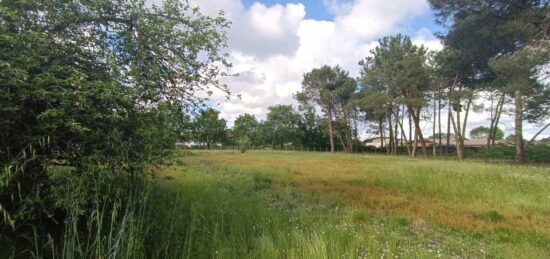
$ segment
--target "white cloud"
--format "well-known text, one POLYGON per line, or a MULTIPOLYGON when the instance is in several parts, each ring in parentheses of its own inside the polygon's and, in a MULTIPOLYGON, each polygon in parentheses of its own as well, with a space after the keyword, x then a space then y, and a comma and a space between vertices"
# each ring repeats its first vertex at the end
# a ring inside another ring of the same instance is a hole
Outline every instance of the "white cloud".
POLYGON ((417 45, 423 45, 430 50, 437 51, 438 51, 444 48, 441 42, 438 38, 434 36, 430 29, 426 28, 421 28, 412 39, 413 43, 417 45))
POLYGON ((426 1, 422 0, 406 0, 398 1, 376 0, 356 0, 349 12, 335 17, 336 23, 341 24, 340 28, 344 35, 351 37, 360 37, 371 40, 378 37, 391 33, 404 21, 420 14, 428 10, 428 5, 426 1))
POLYGON ((353 7, 353 3, 351 2, 344 1, 338 0, 324 0, 323 3, 325 7, 326 7, 328 11, 335 15, 337 15, 349 12, 353 7))
MULTIPOLYGON (((393 33, 401 23, 427 10, 428 6, 424 0, 391 1, 373 0, 357 0, 353 2, 325 1, 325 5, 335 14, 334 21, 325 21, 305 19, 306 11, 303 3, 267 6, 260 3, 254 3, 246 10, 239 0, 198 0, 192 3, 198 4, 205 13, 214 14, 221 8, 225 10, 227 17, 233 22, 229 35, 229 46, 230 59, 233 64, 232 71, 240 75, 221 79, 228 85, 234 95, 240 95, 242 99, 234 98, 228 102, 223 102, 223 94, 214 94, 215 103, 229 122, 238 115, 246 112, 254 114, 263 119, 268 106, 280 103, 295 103, 291 95, 300 90, 302 75, 314 68, 325 64, 338 65, 349 71, 352 76, 358 76, 358 61, 369 54, 369 50, 376 46, 378 38, 393 33)), ((431 43, 426 31, 422 31, 422 36, 417 37, 419 43, 431 43)))

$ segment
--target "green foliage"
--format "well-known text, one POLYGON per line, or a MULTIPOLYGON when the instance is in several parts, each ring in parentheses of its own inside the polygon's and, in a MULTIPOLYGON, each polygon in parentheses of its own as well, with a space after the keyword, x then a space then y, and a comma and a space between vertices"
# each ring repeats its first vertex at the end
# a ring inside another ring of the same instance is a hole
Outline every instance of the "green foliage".
POLYGON ((249 149, 252 143, 249 137, 245 135, 237 138, 236 143, 237 141, 237 146, 241 151, 241 153, 245 153, 246 150, 249 149))
POLYGON ((314 69, 308 73, 304 74, 303 81, 302 80, 303 91, 296 95, 296 99, 305 104, 311 102, 322 107, 328 112, 329 109, 333 109, 335 98, 335 91, 341 83, 337 82, 338 76, 334 69, 326 65, 318 69, 314 69))
MULTIPOLYGON (((459 72, 459 81, 471 86, 482 81, 493 80, 495 75, 489 66, 488 60, 504 53, 510 53, 524 46, 537 32, 537 23, 543 22, 545 14, 544 8, 539 0, 530 0, 514 1, 510 0, 489 2, 477 1, 429 0, 431 5, 440 23, 451 22, 449 30, 445 36, 445 43, 449 50, 456 53, 455 58, 453 75, 459 72)), ((540 24, 541 28, 545 26, 540 24)))
MULTIPOLYGON (((490 133, 490 129, 488 127, 482 126, 480 126, 471 130, 470 131, 470 137, 474 139, 487 139, 490 133)), ((496 134, 495 139, 498 140, 502 140, 504 137, 504 133, 501 129, 497 127, 496 130, 496 134)))
POLYGON ((548 83, 549 72, 543 72, 550 61, 550 44, 543 42, 535 46, 531 46, 518 50, 512 54, 491 59, 489 62, 490 67, 499 75, 499 79, 506 83, 506 91, 515 94, 517 90, 523 95, 526 101, 526 108, 522 112, 528 121, 535 123, 543 122, 549 118, 550 104, 550 86, 548 83))
MULTIPOLYGON (((355 110, 354 101, 356 97, 357 84, 356 80, 350 77, 348 72, 338 66, 332 67, 325 65, 320 68, 316 68, 305 74, 302 81, 302 91, 296 94, 294 98, 301 103, 301 109, 312 112, 316 107, 320 107, 327 119, 327 134, 330 141, 331 151, 334 150, 334 136, 337 135, 340 139, 344 138, 348 141, 348 146, 351 145, 352 137, 358 137, 352 131, 352 115, 355 110), (333 121, 338 122, 342 126, 338 129, 333 129, 333 121)), ((343 144, 343 149, 350 148, 343 144)))
POLYGON ((420 108, 426 105, 426 92, 430 89, 429 76, 429 71, 426 66, 427 52, 424 47, 418 47, 412 43, 409 37, 400 35, 385 37, 379 41, 380 45, 370 52, 374 55, 361 61, 361 82, 365 89, 363 90, 369 93, 373 92, 378 93, 379 97, 389 96, 386 104, 380 106, 378 101, 370 106, 375 106, 379 109, 386 109, 385 114, 391 111, 392 103, 399 104, 404 104, 411 107, 420 108))
MULTIPOLYGON (((485 148, 472 148, 466 149, 466 153, 469 158, 476 159, 504 160, 509 161, 513 161, 515 154, 515 146, 507 145, 497 145, 489 149, 485 148)), ((526 148, 525 154, 527 161, 535 163, 550 163, 550 146, 546 145, 538 145, 528 145, 526 148)), ((510 142, 513 143, 515 137, 512 135, 510 142)))
POLYGON ((237 141, 242 138, 246 137, 251 144, 255 145, 259 145, 260 138, 259 133, 260 128, 259 124, 257 120, 253 115, 248 114, 238 115, 234 122, 233 131, 234 136, 237 141))
POLYGON ((281 148, 286 144, 299 145, 301 142, 303 132, 300 130, 301 116, 295 111, 291 105, 276 105, 268 108, 267 118, 262 127, 262 136, 264 137, 264 141, 273 145, 281 148))
POLYGON ((208 149, 212 148, 212 145, 217 144, 222 144, 226 139, 226 123, 225 119, 220 119, 219 114, 220 112, 212 108, 208 108, 208 109, 201 111, 194 119, 192 123, 193 140, 200 143, 205 144, 208 149))
POLYGON ((537 141, 536 144, 546 145, 550 145, 550 137, 545 137, 547 138, 543 138, 537 141))
POLYGON ((303 136, 302 145, 308 148, 319 150, 319 148, 325 149, 329 144, 328 130, 327 119, 316 115, 314 108, 311 107, 302 112, 302 118, 301 129, 303 136))
MULTIPOLYGON (((411 116, 419 137, 422 143, 423 137, 420 125, 420 119, 421 110, 428 104, 428 95, 432 88, 430 75, 432 71, 427 64, 428 58, 427 51, 423 46, 419 47, 413 44, 409 37, 398 34, 394 36, 385 37, 379 40, 379 46, 370 51, 372 55, 359 62, 361 67, 359 80, 362 87, 358 105, 366 114, 367 120, 377 124, 377 130, 382 136, 385 122, 391 125, 394 117, 407 113, 411 116), (401 112, 402 105, 405 111, 401 112)), ((398 133, 389 125, 390 147, 395 151, 394 136, 398 133)), ((428 156, 427 150, 423 148, 424 156, 428 156)), ((401 131, 405 130, 401 124, 401 131)))
MULTIPOLYGON (((116 181, 120 206, 125 205, 138 189, 139 177, 167 160, 185 126, 184 113, 186 108, 202 101, 197 92, 205 91, 211 86, 226 90, 216 79, 221 67, 228 65, 221 50, 225 46, 227 22, 222 16, 214 17, 205 16, 184 1, 166 1, 159 7, 147 7, 145 1, 4 1, 0 2, 0 118, 0 212, 4 220, 0 222, 1 239, 14 240, 13 246, 16 254, 30 247, 39 247, 34 256, 40 256, 43 250, 60 248, 47 246, 49 238, 57 240, 72 212, 85 224, 75 224, 79 235, 102 223, 94 221, 92 207, 97 205, 96 191, 89 190, 110 181, 99 181, 94 177, 125 179, 116 181), (72 194, 56 195, 60 190, 69 191, 70 181, 84 181, 72 194), (68 176, 54 179, 53 175, 59 167, 67 168, 68 176), (89 223, 90 229, 79 228, 89 223), (34 235, 38 238, 23 238, 34 235)), ((110 206, 115 204, 113 200, 107 200, 103 205, 110 206)))
POLYGON ((542 72, 550 60, 550 54, 548 40, 550 24, 548 20, 548 1, 531 0, 477 1, 429 0, 440 23, 451 22, 448 32, 443 37, 445 45, 445 50, 440 57, 439 61, 441 74, 447 82, 459 83, 460 89, 464 86, 470 89, 478 89, 488 84, 493 90, 497 90, 515 97, 515 121, 516 135, 520 135, 516 141, 517 151, 516 162, 525 162, 524 152, 524 145, 522 139, 522 122, 525 117, 532 122, 543 122, 547 117, 549 94, 547 79, 547 73, 542 72))

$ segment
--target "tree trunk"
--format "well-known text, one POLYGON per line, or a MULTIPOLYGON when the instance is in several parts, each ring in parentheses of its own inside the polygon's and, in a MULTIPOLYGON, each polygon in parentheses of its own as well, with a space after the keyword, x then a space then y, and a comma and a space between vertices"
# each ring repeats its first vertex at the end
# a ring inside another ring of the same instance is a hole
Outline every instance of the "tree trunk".
POLYGON ((358 134, 357 117, 357 111, 354 107, 353 117, 354 131, 355 153, 359 152, 358 151, 358 134))
POLYGON ((429 154, 427 145, 419 124, 419 119, 417 116, 417 119, 415 121, 416 126, 418 129, 417 128, 417 133, 419 140, 420 140, 422 149, 423 155, 425 158, 429 158, 429 154))
POLYGON ((332 107, 330 103, 328 106, 327 112, 328 110, 328 122, 329 134, 330 148, 330 152, 333 153, 334 153, 334 143, 333 134, 334 136, 332 121, 332 107))
MULTIPOLYGON (((457 126, 458 123, 455 123, 454 115, 452 109, 451 100, 449 97, 449 110, 450 120, 453 127, 453 129, 455 133, 455 142, 457 153, 457 158, 460 160, 464 160, 463 147, 463 142, 460 142, 461 138, 460 134, 461 134, 460 126, 457 126)), ((459 111, 457 111, 458 116, 459 115, 459 111)))
POLYGON ((399 115, 400 111, 399 110, 399 106, 397 106, 397 114, 395 115, 394 136, 394 147, 393 154, 396 155, 397 155, 397 152, 399 144, 399 136, 398 127, 399 115))
POLYGON ((516 157, 515 159, 517 163, 526 163, 525 154, 525 149, 523 141, 522 128, 523 113, 522 100, 522 90, 516 90, 515 93, 515 137, 516 153, 516 157))
POLYGON ((453 129, 455 133, 455 142, 457 154, 457 158, 460 160, 464 160, 463 150, 462 143, 464 143, 459 140, 462 138, 458 135, 460 135, 460 130, 457 129, 457 126, 455 122, 453 112, 452 114, 452 110, 450 113, 451 123, 453 127, 453 129))
POLYGON ((422 133, 420 126, 420 109, 419 109, 416 111, 414 111, 410 106, 409 108, 409 112, 413 114, 413 120, 415 124, 416 132, 417 137, 418 135, 418 140, 420 140, 422 151, 424 157, 427 158, 429 157, 428 151, 425 140, 422 133))
POLYGON ((503 93, 501 97, 499 97, 498 101, 494 110, 493 109, 493 100, 491 100, 491 120, 489 130, 489 134, 487 137, 487 148, 491 148, 493 142, 494 145, 494 141, 493 137, 496 137, 497 127, 498 129, 498 123, 497 119, 500 115, 499 111, 501 104, 504 100, 505 95, 503 93))
POLYGON ((468 102, 466 108, 466 112, 465 112, 461 135, 461 151, 463 158, 466 158, 465 153, 465 148, 464 143, 466 130, 469 113, 473 99, 473 95, 472 93, 469 97, 468 102))
POLYGON ((447 124, 446 141, 446 150, 445 152, 447 156, 449 154, 450 144, 450 133, 451 117, 452 109, 449 105, 448 109, 447 124))
POLYGON ((494 106, 494 100, 493 93, 491 93, 491 97, 490 116, 490 120, 489 133, 487 137, 487 148, 490 148, 491 146, 491 142, 492 134, 494 126, 494 122, 496 121, 496 116, 497 112, 500 102, 500 98, 496 105, 496 109, 494 106))
POLYGON ((492 146, 494 146, 496 141, 496 136, 499 122, 502 112, 504 104, 505 99, 505 95, 503 93, 502 101, 500 105, 500 107, 497 112, 497 115, 494 127, 492 133, 491 147, 492 146))
POLYGON ((343 109, 344 121, 345 119, 346 125, 346 138, 348 149, 347 147, 347 152, 349 153, 353 153, 352 131, 352 127, 350 117, 348 113, 347 113, 345 109, 343 109))
MULTIPOLYGON (((461 104, 461 100, 459 97, 457 107, 457 111, 456 126, 454 120, 454 119, 451 112, 451 117, 453 124, 453 129, 455 130, 455 134, 457 154, 459 160, 464 160, 465 158, 464 147, 464 141, 465 127, 461 127, 461 122, 462 122, 460 114, 462 106, 461 104)), ((467 117, 468 117, 469 109, 472 99, 470 95, 468 102, 467 108, 465 116, 464 126, 465 126, 467 117)), ((459 92, 462 93, 462 85, 460 85, 459 88, 459 92)))
POLYGON ((393 132, 393 127, 392 122, 391 113, 388 114, 388 119, 389 139, 389 144, 387 148, 387 154, 393 154, 394 139, 393 132))
POLYGON ((434 97, 434 102, 433 113, 434 111, 433 118, 432 137, 432 148, 434 158, 436 155, 437 157, 436 142, 436 134, 437 116, 437 109, 436 100, 434 97))
POLYGON ((416 127, 415 126, 414 135, 414 141, 412 141, 411 155, 413 158, 416 157, 416 151, 418 143, 418 135, 416 127))
POLYGON ((462 146, 464 146, 464 140, 466 137, 466 126, 468 123, 468 116, 470 113, 470 108, 472 107, 473 95, 473 94, 468 97, 468 103, 466 106, 466 113, 464 113, 464 120, 462 124, 462 134, 459 135, 462 137, 462 146))
POLYGON ((379 123, 380 131, 381 145, 381 149, 385 148, 385 143, 386 145, 385 141, 384 136, 385 138, 384 133, 384 123, 383 125, 384 119, 382 118, 379 123))
MULTIPOLYGON (((413 139, 412 130, 412 121, 410 111, 408 115, 409 133, 409 142, 411 142, 406 144, 411 147, 411 151, 413 148, 412 143, 413 139)), ((416 147, 414 147, 413 153, 415 153, 415 151, 416 147)), ((416 142, 416 132, 414 138, 416 142)), ((415 155, 416 154, 413 154, 413 158, 415 155)))
POLYGON ((401 146, 404 143, 407 148, 407 154, 410 155, 410 151, 408 142, 406 141, 407 137, 404 130, 403 125, 405 116, 405 112, 404 105, 402 107, 403 112, 402 112, 400 117, 401 117, 399 121, 399 125, 401 129, 401 138, 400 136, 401 146))
POLYGON ((438 139, 439 137, 439 150, 440 156, 443 152, 442 141, 442 137, 441 132, 442 134, 441 119, 441 97, 439 94, 438 99, 438 130, 439 134, 438 139))
POLYGON ((348 148, 346 147, 345 142, 344 142, 342 137, 341 134, 337 134, 338 137, 340 141, 343 148, 344 153, 345 152, 348 152, 348 148))
POLYGON ((530 144, 535 141, 536 137, 541 133, 547 128, 550 126, 550 123, 547 124, 532 137, 525 145, 526 146, 530 144))
POLYGON ((408 143, 409 141, 407 139, 402 123, 400 120, 397 120, 398 123, 401 130, 401 138, 405 140, 404 141, 407 143, 406 146, 408 155, 411 156, 411 149, 408 143))

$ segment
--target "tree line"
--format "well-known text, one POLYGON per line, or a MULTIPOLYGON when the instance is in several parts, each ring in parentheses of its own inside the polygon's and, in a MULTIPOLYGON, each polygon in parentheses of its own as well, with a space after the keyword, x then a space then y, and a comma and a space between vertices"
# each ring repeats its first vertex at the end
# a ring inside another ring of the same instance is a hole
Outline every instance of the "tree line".
POLYGON ((501 117, 507 108, 513 111, 516 154, 516 162, 525 162, 525 147, 550 125, 547 121, 550 117, 550 90, 548 86, 550 52, 548 6, 548 1, 469 1, 429 0, 440 24, 451 23, 446 34, 439 35, 444 47, 441 51, 428 51, 425 47, 414 45, 409 37, 398 34, 380 39, 376 48, 371 51, 369 56, 358 62, 360 66, 359 78, 353 78, 339 66, 321 66, 303 75, 302 89, 293 96, 299 104, 297 112, 289 106, 281 105, 270 107, 265 122, 259 123, 252 115, 244 114, 236 120, 232 136, 241 142, 256 145, 282 145, 289 143, 311 146, 327 145, 333 153, 337 146, 348 152, 354 152, 359 144, 358 123, 367 123, 383 139, 388 139, 386 145, 388 154, 397 154, 398 146, 404 146, 409 155, 416 156, 418 146, 423 156, 436 155, 443 152, 444 145, 448 148, 452 138, 458 159, 465 159, 465 143, 469 117, 473 111, 487 110, 490 115, 488 132, 482 135, 486 140, 488 148, 494 147, 497 139, 501 139, 503 134, 499 127, 501 117), (524 120, 542 126, 532 139, 526 143, 523 136, 524 120), (432 133, 422 131, 422 122, 432 123, 432 133), (488 104, 484 108, 474 104, 480 100, 488 104), (434 142, 430 151, 427 142, 428 138, 434 142))
POLYGON ((232 128, 227 128, 227 122, 219 116, 220 112, 212 108, 202 111, 189 121, 188 127, 181 131, 180 140, 181 141, 191 145, 197 145, 208 148, 216 148, 219 146, 237 146, 241 148, 246 149, 269 147, 275 149, 294 148, 298 147, 313 150, 324 150, 328 148, 328 136, 326 132, 326 124, 321 123, 320 118, 312 111, 300 112, 290 105, 279 104, 269 107, 265 121, 258 120, 254 115, 248 114, 239 115, 235 120, 232 128))

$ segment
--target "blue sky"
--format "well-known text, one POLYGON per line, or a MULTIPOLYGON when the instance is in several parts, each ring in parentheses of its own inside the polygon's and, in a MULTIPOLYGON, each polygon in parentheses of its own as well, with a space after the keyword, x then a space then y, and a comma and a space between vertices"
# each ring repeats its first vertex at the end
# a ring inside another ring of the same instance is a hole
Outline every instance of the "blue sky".
POLYGON ((322 0, 291 1, 281 0, 243 0, 242 2, 245 7, 246 8, 250 7, 254 2, 259 2, 264 4, 270 6, 277 4, 281 4, 283 5, 287 3, 301 3, 305 5, 306 9, 306 19, 327 20, 332 20, 334 16, 325 6, 322 0))

